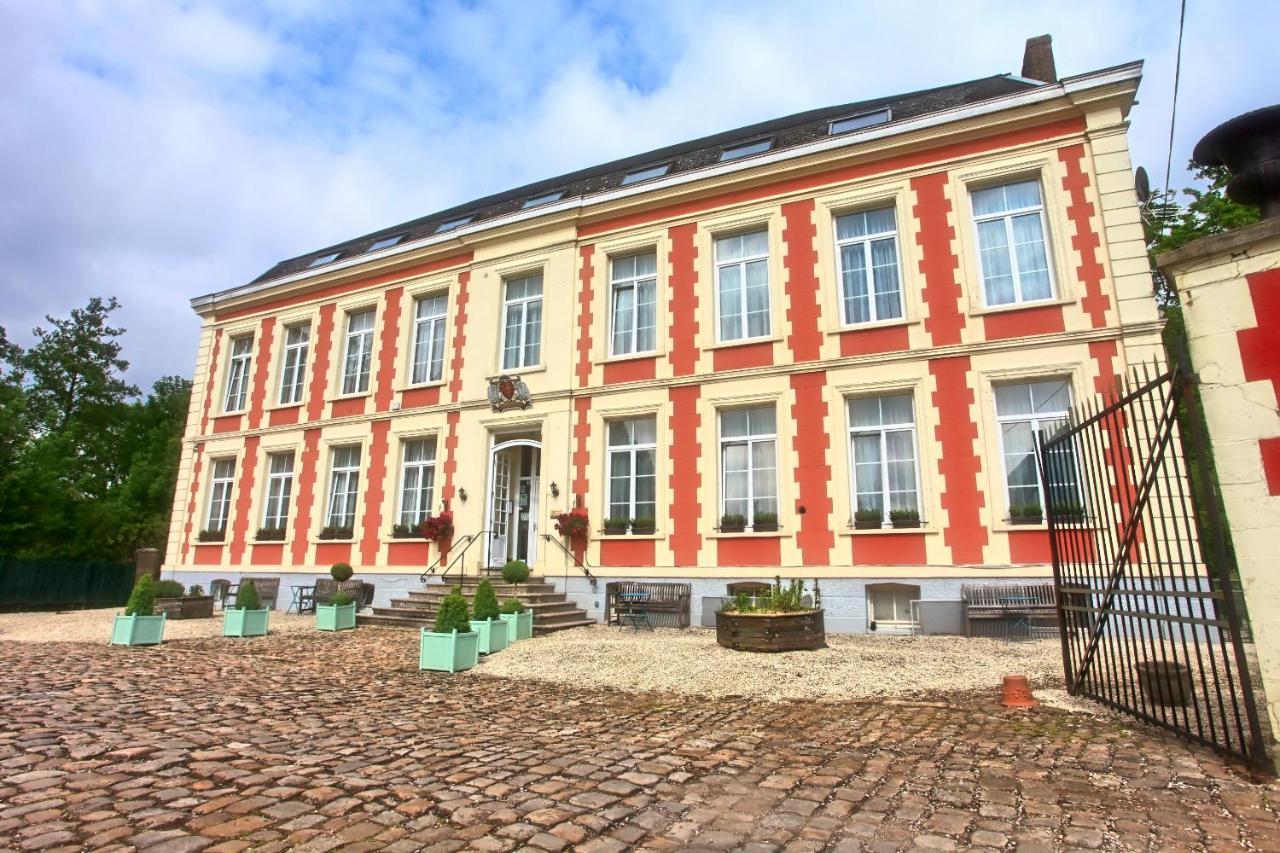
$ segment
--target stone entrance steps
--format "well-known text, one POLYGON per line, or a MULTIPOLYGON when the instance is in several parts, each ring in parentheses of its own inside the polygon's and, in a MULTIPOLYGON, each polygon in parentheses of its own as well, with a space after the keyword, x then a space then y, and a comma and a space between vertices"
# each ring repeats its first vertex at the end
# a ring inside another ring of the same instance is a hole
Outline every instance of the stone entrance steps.
MULTIPOLYGON (((440 603, 454 586, 461 586, 469 605, 482 578, 472 576, 461 579, 446 579, 443 583, 434 579, 421 589, 408 591, 406 597, 393 599, 388 607, 373 607, 370 614, 357 614, 357 624, 390 627, 432 628, 440 603)), ((582 609, 569 602, 564 594, 555 591, 554 586, 531 576, 529 581, 515 587, 504 582, 499 578, 489 578, 500 603, 507 598, 517 598, 534 613, 534 635, 541 635, 567 629, 595 624, 582 609)))

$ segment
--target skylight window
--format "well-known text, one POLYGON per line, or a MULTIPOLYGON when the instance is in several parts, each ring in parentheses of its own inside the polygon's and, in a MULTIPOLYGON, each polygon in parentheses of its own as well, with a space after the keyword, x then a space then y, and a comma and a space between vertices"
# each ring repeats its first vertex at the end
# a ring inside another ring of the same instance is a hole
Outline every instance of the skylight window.
POLYGON ((308 268, 312 268, 327 264, 337 259, 341 253, 338 252, 334 252, 317 257, 308 264, 308 268))
POLYGON ((557 190, 552 192, 529 198, 522 205, 522 209, 532 208, 557 201, 563 198, 565 190, 557 190))
POLYGON ((670 163, 657 166, 650 167, 626 174, 622 181, 622 185, 625 186, 662 176, 668 173, 670 167, 670 163))
POLYGON ((724 148, 719 159, 723 162, 765 152, 771 150, 773 141, 770 137, 742 144, 724 148))
POLYGON ((830 135, 837 135, 876 125, 886 123, 891 120, 891 112, 889 108, 855 115, 832 121, 830 125, 830 135))
POLYGON ((455 229, 469 223, 473 217, 469 215, 467 216, 454 219, 442 223, 436 228, 434 233, 441 233, 455 229))
POLYGON ((369 251, 375 251, 397 245, 403 239, 405 235, 402 234, 379 239, 371 245, 369 251))

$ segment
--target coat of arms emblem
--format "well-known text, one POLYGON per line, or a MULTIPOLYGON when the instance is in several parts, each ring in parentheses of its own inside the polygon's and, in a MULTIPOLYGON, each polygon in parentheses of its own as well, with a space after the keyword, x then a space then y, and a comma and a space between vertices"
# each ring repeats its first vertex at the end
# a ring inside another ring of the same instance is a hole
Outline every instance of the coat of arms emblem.
POLYGON ((488 399, 494 412, 501 412, 513 408, 526 409, 531 406, 532 402, 528 388, 518 376, 504 375, 489 379, 488 399))

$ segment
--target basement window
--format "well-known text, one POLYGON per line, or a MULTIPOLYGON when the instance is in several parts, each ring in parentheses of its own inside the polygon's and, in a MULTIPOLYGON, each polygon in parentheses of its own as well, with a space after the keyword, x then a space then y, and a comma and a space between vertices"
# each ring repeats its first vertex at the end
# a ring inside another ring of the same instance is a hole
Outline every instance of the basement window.
POLYGON ((889 122, 892 116, 889 108, 863 113, 832 121, 829 129, 830 135, 837 135, 872 126, 889 122))
POLYGON ((529 198, 522 205, 522 209, 528 209, 561 200, 566 192, 563 190, 557 190, 552 192, 529 198))
POLYGON ((442 223, 436 228, 434 233, 438 234, 455 229, 471 222, 473 216, 470 215, 446 221, 442 223))
POLYGON ((337 259, 341 253, 338 252, 333 252, 317 257, 308 264, 308 268, 312 268, 327 264, 337 259))
POLYGON ((752 155, 769 151, 772 147, 772 137, 724 148, 719 158, 721 162, 733 160, 752 155))
POLYGON ((375 251, 394 246, 401 242, 405 235, 402 234, 379 239, 371 245, 369 251, 375 251))
POLYGON ((665 175, 669 172, 670 163, 650 167, 626 174, 622 181, 622 186, 626 186, 665 175))

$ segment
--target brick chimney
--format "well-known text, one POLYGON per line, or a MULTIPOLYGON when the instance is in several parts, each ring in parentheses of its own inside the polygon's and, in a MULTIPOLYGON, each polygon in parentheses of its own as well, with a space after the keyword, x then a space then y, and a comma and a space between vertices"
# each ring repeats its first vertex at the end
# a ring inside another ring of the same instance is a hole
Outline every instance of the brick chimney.
POLYGON ((1049 83, 1058 82, 1052 47, 1052 40, 1050 35, 1046 34, 1027 39, 1025 47, 1021 73, 1022 77, 1049 83))

